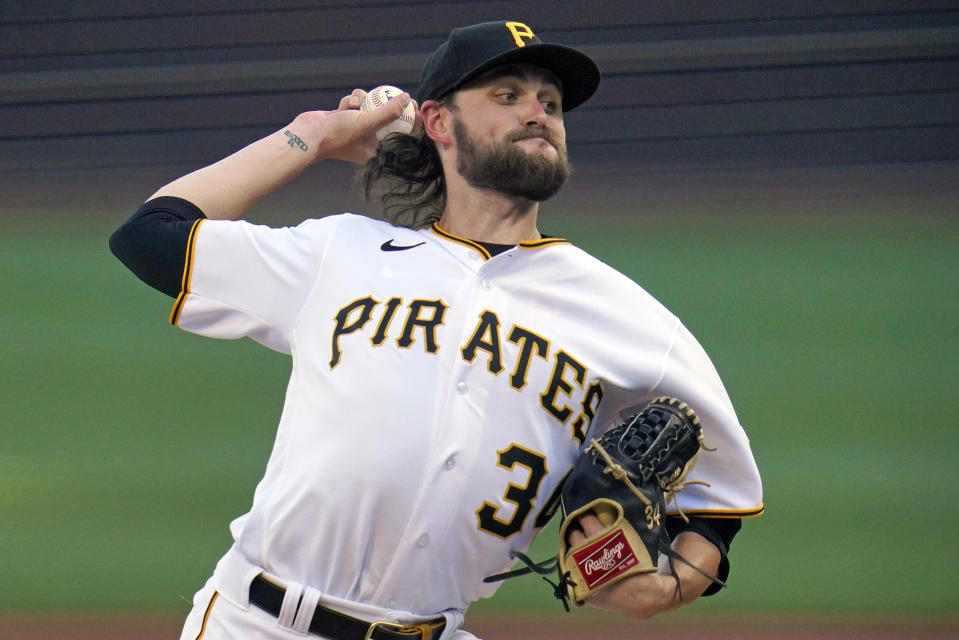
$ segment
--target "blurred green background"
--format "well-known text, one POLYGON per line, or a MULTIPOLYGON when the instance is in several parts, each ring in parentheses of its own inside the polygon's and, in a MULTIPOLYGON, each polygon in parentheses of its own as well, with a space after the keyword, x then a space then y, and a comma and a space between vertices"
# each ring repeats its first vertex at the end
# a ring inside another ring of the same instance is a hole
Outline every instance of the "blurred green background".
MULTIPOLYGON (((656 215, 625 215, 619 205, 592 204, 588 214, 565 209, 543 219, 544 231, 570 239, 639 281, 685 321, 711 354, 747 429, 765 482, 766 515, 746 522, 733 547, 729 592, 695 604, 698 611, 791 612, 942 616, 956 612, 959 511, 957 352, 959 221, 948 211, 923 211, 919 205, 902 215, 818 207, 815 213, 766 215, 664 211, 656 215)), ((0 358, 0 594, 1 610, 149 610, 182 612, 230 542, 227 523, 246 510, 269 453, 286 383, 288 359, 248 341, 213 341, 182 332, 166 324, 171 300, 136 281, 109 253, 105 239, 129 211, 59 220, 13 214, 0 220, 0 358)), ((527 609, 556 611, 559 605, 537 577, 509 581, 494 598, 476 605, 477 615, 527 609)), ((544 557, 554 549, 551 527, 535 546, 533 557, 544 557)))

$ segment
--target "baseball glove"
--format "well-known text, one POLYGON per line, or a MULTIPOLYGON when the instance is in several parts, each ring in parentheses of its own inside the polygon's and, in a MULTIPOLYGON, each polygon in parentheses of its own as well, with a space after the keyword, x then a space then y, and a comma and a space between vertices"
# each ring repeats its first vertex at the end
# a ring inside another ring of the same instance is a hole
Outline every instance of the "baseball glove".
POLYGON ((570 598, 578 605, 596 591, 635 574, 657 572, 660 554, 667 556, 674 576, 673 559, 686 562, 672 550, 666 528, 666 508, 680 490, 689 483, 685 480, 705 446, 698 417, 688 405, 675 398, 661 397, 654 400, 638 413, 597 439, 593 439, 573 468, 562 489, 562 521, 559 537, 559 569, 570 598), (578 518, 591 510, 606 528, 574 547, 570 546, 568 537, 578 518))
MULTIPOLYGON (((526 566, 509 572, 488 577, 487 582, 534 572, 545 576, 557 571, 558 583, 547 580, 568 611, 568 599, 580 606, 593 593, 630 576, 657 571, 660 554, 668 557, 670 570, 675 577, 674 559, 684 562, 720 585, 725 586, 718 578, 706 574, 689 563, 671 548, 666 526, 666 507, 683 487, 692 483, 709 484, 701 481, 685 481, 702 449, 712 450, 704 444, 699 420, 691 408, 676 398, 660 397, 598 439, 592 439, 565 481, 561 495, 562 521, 559 534, 559 555, 555 558, 537 564, 520 552, 513 552, 526 566), (568 539, 580 516, 592 511, 605 528, 574 547, 568 539)), ((688 520, 677 505, 680 517, 688 520)))

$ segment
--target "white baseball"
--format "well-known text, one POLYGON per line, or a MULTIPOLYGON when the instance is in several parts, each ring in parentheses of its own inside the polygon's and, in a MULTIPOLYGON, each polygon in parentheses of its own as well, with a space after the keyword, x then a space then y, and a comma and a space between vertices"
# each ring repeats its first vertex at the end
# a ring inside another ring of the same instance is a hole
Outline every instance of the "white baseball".
MULTIPOLYGON (((379 129, 376 133, 377 140, 381 140, 389 133, 396 132, 407 134, 411 133, 414 124, 415 112, 412 101, 405 107, 401 116, 385 126, 379 129)), ((402 89, 389 85, 381 85, 367 93, 361 104, 361 111, 370 111, 384 104, 391 99, 403 93, 402 89)))

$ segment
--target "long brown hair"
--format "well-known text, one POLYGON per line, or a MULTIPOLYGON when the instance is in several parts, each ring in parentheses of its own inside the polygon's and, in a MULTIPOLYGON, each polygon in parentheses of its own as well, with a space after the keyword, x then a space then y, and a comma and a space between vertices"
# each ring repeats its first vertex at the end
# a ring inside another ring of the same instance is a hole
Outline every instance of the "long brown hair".
POLYGON ((422 131, 416 135, 393 133, 388 135, 380 142, 376 155, 358 170, 356 178, 367 201, 379 199, 383 217, 394 225, 412 228, 426 227, 441 218, 446 202, 446 183, 439 155, 433 141, 422 131))

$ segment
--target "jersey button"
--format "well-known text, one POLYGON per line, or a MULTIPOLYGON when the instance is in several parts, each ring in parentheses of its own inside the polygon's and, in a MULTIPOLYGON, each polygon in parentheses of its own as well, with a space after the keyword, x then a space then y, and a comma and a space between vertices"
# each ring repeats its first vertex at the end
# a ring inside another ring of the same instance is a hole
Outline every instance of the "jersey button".
POLYGON ((458 394, 462 395, 466 393, 468 389, 468 385, 464 382, 460 382, 456 385, 456 389, 458 394))
POLYGON ((448 457, 445 462, 445 467, 448 471, 449 470, 455 467, 456 463, 455 458, 455 454, 453 454, 448 457))
POLYGON ((424 548, 428 546, 430 542, 430 539, 429 535, 425 533, 419 537, 416 542, 417 546, 421 548, 424 548))

